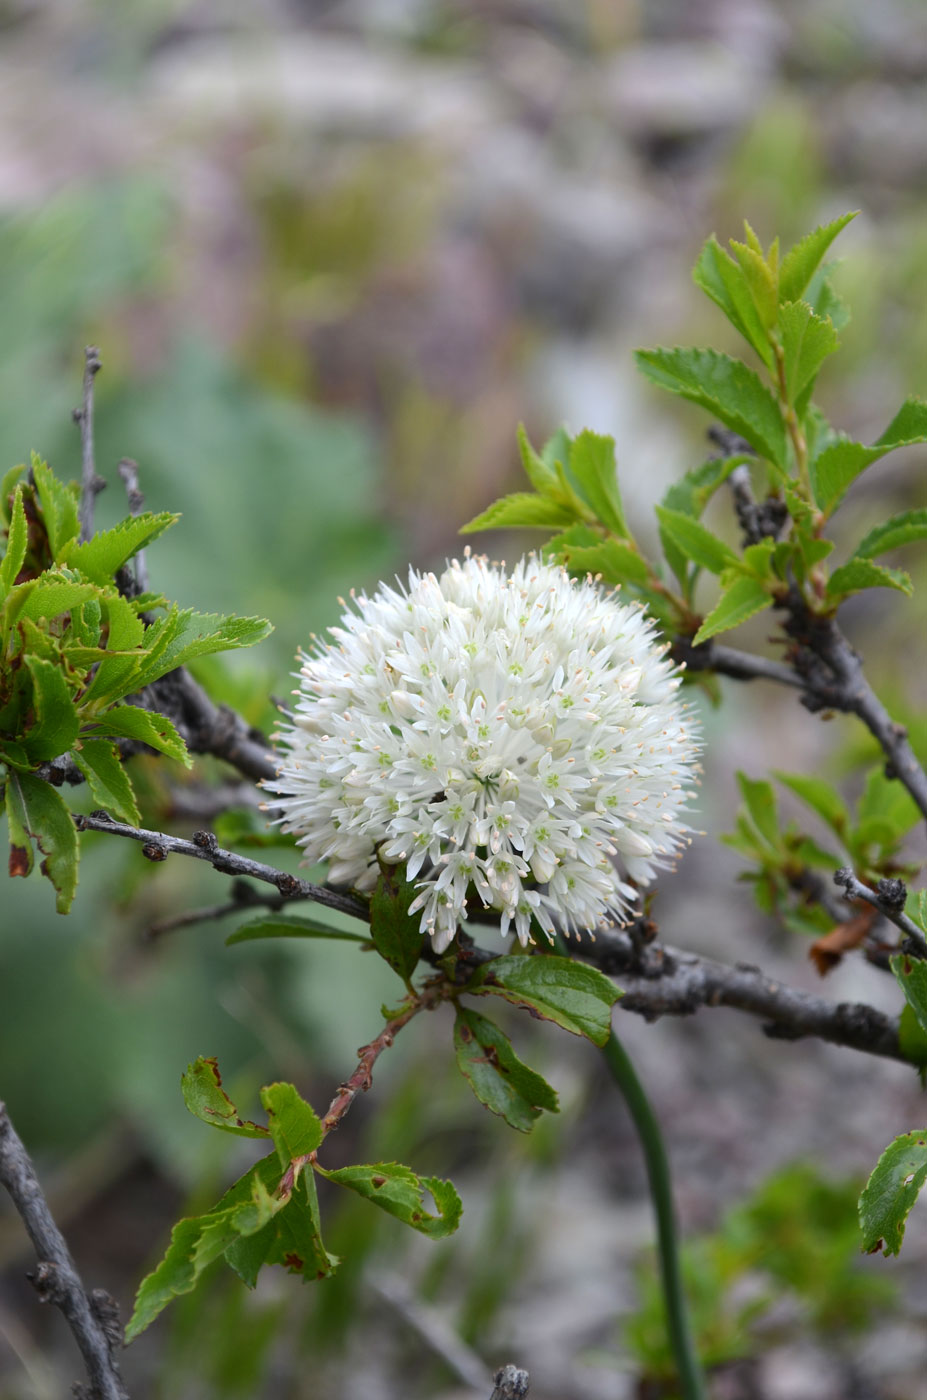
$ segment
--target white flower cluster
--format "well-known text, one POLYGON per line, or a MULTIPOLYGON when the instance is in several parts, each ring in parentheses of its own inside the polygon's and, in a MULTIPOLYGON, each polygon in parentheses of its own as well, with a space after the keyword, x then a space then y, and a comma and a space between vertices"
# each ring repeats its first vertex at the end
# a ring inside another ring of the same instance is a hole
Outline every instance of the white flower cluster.
POLYGON ((313 657, 305 657, 293 720, 278 737, 283 758, 272 790, 284 830, 296 834, 310 864, 327 859, 329 882, 369 891, 378 880, 378 859, 403 866, 419 891, 414 904, 438 952, 448 947, 474 896, 498 912, 503 936, 513 922, 522 945, 529 941, 532 918, 547 932, 589 929, 626 910, 636 891, 623 882, 615 856, 638 884, 648 883, 681 845, 686 828, 680 816, 694 780, 698 741, 693 720, 675 694, 680 682, 644 610, 605 594, 593 581, 575 582, 561 569, 529 556, 508 573, 480 557, 451 562, 441 576, 410 571, 408 589, 381 585, 372 597, 361 596, 313 657))

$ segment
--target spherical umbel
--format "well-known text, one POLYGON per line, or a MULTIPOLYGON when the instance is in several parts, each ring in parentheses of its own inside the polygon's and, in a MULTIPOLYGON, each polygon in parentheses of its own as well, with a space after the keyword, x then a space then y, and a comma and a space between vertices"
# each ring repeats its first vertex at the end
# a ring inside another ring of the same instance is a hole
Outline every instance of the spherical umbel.
POLYGON ((329 883, 370 890, 379 876, 378 859, 403 867, 419 891, 414 904, 437 951, 445 950, 474 901, 499 912, 502 935, 512 926, 523 945, 531 939, 532 921, 546 932, 591 929, 626 910, 636 891, 622 880, 616 857, 636 884, 646 884, 674 857, 688 829, 681 817, 692 790, 699 744, 695 721, 676 694, 680 681, 645 611, 530 555, 508 572, 480 557, 451 562, 441 575, 410 571, 407 589, 381 585, 371 597, 361 596, 312 656, 304 656, 293 719, 278 736, 281 764, 272 790, 284 830, 295 834, 309 864, 327 859, 329 883))

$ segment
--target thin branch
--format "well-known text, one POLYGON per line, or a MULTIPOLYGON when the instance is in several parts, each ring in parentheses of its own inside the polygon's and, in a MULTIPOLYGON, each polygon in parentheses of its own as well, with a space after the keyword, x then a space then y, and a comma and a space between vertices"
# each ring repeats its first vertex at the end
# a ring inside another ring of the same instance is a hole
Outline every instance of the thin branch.
POLYGON ((414 1297, 403 1278, 395 1274, 377 1274, 367 1280, 369 1286, 388 1306, 394 1310, 443 1362, 448 1369, 458 1380, 478 1394, 485 1395, 486 1374, 487 1368, 475 1351, 465 1344, 434 1308, 424 1304, 414 1297))
POLYGON ((711 640, 695 647, 689 637, 678 637, 672 645, 672 658, 678 664, 684 664, 690 672, 708 670, 741 680, 766 679, 801 690, 805 688, 802 679, 788 666, 783 663, 718 644, 711 640))
POLYGON ((927 941, 923 932, 905 912, 907 892, 904 882, 899 879, 880 879, 875 891, 857 879, 849 867, 838 869, 833 876, 834 883, 846 890, 848 898, 862 900, 873 907, 905 934, 907 939, 914 947, 908 950, 914 952, 921 958, 927 958, 927 941))
POLYGON ((42 1301, 52 1302, 60 1309, 82 1354, 90 1382, 90 1388, 75 1387, 75 1392, 92 1400, 128 1400, 116 1359, 123 1340, 116 1304, 103 1289, 87 1294, 65 1241, 52 1216, 26 1149, 14 1128, 4 1105, 0 1102, 0 1181, 9 1193, 33 1244, 39 1263, 31 1279, 42 1301))
POLYGON ((220 873, 251 878, 273 885, 284 898, 298 897, 311 900, 356 918, 369 919, 367 904, 356 896, 317 885, 265 864, 220 848, 214 834, 207 832, 196 832, 190 841, 163 833, 113 822, 106 815, 94 813, 88 816, 75 813, 74 820, 78 830, 102 832, 141 843, 145 857, 157 863, 163 861, 171 854, 179 854, 208 862, 220 873))
POLYGON ((305 897, 300 895, 286 896, 279 894, 262 893, 242 879, 234 879, 230 890, 233 897, 224 902, 187 911, 156 921, 149 926, 145 934, 146 939, 153 940, 173 931, 207 922, 217 921, 248 908, 263 908, 276 911, 305 897))
MULTIPOLYGON (((629 934, 626 930, 613 928, 582 935, 572 941, 577 955, 621 979, 624 995, 618 1006, 653 1020, 664 1014, 687 1015, 703 1007, 729 1006, 765 1020, 765 1032, 773 1038, 794 1039, 812 1036, 859 1051, 908 1062, 900 1048, 897 1021, 863 1003, 837 1003, 788 987, 762 974, 759 969, 741 964, 733 967, 629 934)), ((147 858, 161 862, 171 852, 207 861, 222 873, 249 876, 274 886, 283 897, 309 899, 361 919, 369 920, 369 905, 357 896, 302 881, 285 872, 219 848, 211 833, 195 833, 192 841, 116 823, 103 816, 74 816, 79 829, 98 831, 141 842, 147 858)), ((463 943, 462 963, 473 966, 488 960, 494 955, 468 942, 463 943)))
POLYGON ((93 429, 93 408, 94 380, 102 365, 97 347, 87 346, 84 353, 85 363, 83 381, 82 406, 72 412, 74 420, 80 427, 82 458, 81 491, 79 508, 80 534, 81 541, 87 541, 94 533, 94 509, 96 495, 105 487, 106 482, 96 474, 94 456, 93 429))
MULTIPOLYGON (((144 506, 145 498, 139 487, 139 471, 137 463, 129 458, 122 458, 119 463, 117 470, 125 486, 129 511, 132 517, 140 514, 144 506)), ((135 582, 140 594, 148 590, 148 577, 145 550, 140 548, 135 555, 135 582)))

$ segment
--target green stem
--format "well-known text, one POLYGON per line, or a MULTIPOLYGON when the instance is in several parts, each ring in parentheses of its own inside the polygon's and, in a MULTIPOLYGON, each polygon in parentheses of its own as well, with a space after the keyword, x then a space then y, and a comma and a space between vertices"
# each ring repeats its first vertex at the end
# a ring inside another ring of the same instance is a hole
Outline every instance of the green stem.
POLYGON ((613 1030, 604 1049, 605 1059, 623 1095, 638 1133, 644 1154, 657 1227, 658 1253, 669 1337, 682 1389, 683 1400, 707 1400, 707 1393, 690 1326, 681 1272, 678 1236, 672 1194, 669 1163, 658 1121, 632 1063, 619 1039, 613 1030))

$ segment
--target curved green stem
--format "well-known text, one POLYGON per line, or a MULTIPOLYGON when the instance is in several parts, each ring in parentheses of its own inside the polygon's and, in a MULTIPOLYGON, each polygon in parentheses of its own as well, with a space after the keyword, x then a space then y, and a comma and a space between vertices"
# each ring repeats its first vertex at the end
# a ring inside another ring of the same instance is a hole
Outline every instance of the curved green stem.
POLYGON ((617 1036, 612 1031, 603 1053, 613 1076, 623 1095, 638 1133, 644 1154, 657 1227, 658 1254, 669 1336, 681 1383, 683 1400, 707 1400, 707 1394, 691 1331, 681 1273, 679 1248, 668 1158, 657 1119, 631 1061, 617 1036))

